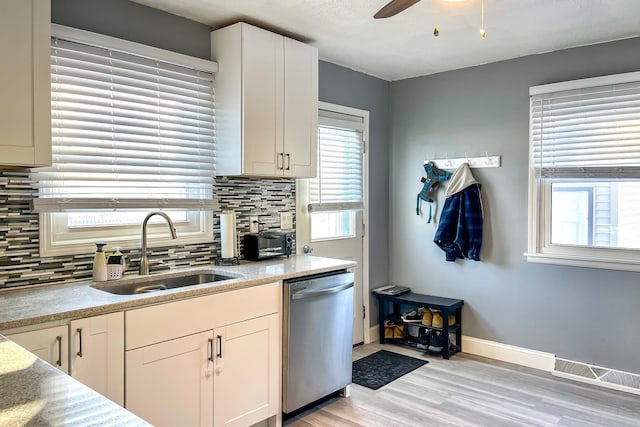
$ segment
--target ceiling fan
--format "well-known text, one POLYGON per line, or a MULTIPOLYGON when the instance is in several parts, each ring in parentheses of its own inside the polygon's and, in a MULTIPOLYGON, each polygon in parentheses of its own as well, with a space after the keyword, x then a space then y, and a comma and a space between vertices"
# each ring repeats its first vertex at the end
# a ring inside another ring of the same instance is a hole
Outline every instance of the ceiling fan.
MULTIPOLYGON (((392 0, 378 11, 374 16, 375 19, 378 19, 391 17, 401 12, 410 7, 421 0, 392 0)), ((457 2, 464 1, 466 0, 443 0, 450 2, 457 2)))

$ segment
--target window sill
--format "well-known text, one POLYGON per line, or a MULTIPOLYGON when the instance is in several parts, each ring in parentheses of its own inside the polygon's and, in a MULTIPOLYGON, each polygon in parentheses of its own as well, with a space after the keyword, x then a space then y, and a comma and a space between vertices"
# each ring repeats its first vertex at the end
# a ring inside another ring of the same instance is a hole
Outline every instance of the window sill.
POLYGON ((636 261, 620 259, 587 257, 553 254, 531 253, 524 253, 527 262, 539 263, 579 267, 594 268, 612 270, 640 272, 640 262, 636 261))

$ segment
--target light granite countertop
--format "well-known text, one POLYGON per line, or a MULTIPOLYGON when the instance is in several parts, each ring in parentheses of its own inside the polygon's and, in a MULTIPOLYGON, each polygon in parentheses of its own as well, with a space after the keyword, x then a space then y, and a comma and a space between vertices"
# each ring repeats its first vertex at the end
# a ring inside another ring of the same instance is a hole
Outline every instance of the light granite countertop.
POLYGON ((236 277, 230 280, 135 295, 116 295, 91 287, 92 281, 71 284, 49 285, 24 289, 0 291, 0 331, 54 321, 85 317, 124 310, 140 306, 252 286, 313 274, 353 267, 355 262, 304 255, 296 255, 290 257, 258 262, 243 262, 237 266, 201 266, 145 276, 129 275, 122 279, 111 282, 101 282, 99 286, 105 286, 149 280, 149 277, 169 277, 183 275, 189 272, 214 272, 236 277))
MULTIPOLYGON (((257 262, 245 262, 238 266, 209 266, 178 270, 155 275, 159 277, 181 276, 188 272, 215 272, 235 277, 230 280, 136 295, 116 295, 93 288, 90 281, 73 284, 52 285, 4 291, 0 292, 0 330, 36 325, 40 323, 84 317, 134 308, 140 306, 269 283, 276 281, 348 268, 355 266, 353 262, 327 258, 300 255, 285 259, 257 262)), ((149 424, 35 356, 31 353, 0 335, 0 425, 12 425, 83 426, 87 425, 134 426, 149 424)), ((150 278, 133 275, 114 282, 119 283, 141 282, 150 278)))
POLYGON ((7 426, 77 426, 97 425, 120 426, 146 426, 150 425, 138 417, 50 365, 16 344, 0 336, 0 425, 7 426))

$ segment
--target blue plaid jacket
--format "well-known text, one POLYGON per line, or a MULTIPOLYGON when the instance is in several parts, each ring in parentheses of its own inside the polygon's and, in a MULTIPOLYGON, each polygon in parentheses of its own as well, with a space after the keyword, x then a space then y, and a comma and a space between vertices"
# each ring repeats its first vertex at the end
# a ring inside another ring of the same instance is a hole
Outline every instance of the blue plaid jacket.
POLYGON ((478 261, 482 243, 483 223, 482 203, 480 196, 480 184, 476 183, 449 197, 445 201, 437 231, 433 240, 446 254, 446 261, 454 261, 458 258, 462 259, 467 258, 478 261))

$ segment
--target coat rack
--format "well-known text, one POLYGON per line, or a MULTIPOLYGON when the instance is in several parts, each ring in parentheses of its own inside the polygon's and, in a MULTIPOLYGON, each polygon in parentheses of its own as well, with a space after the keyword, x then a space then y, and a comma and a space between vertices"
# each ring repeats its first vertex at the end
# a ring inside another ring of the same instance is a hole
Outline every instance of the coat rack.
POLYGON ((486 168, 501 167, 501 156, 492 156, 484 155, 486 156, 467 157, 465 154, 465 157, 457 158, 433 159, 425 160, 423 164, 427 164, 429 161, 434 162, 437 167, 441 169, 450 169, 448 170, 457 169, 462 163, 468 163, 470 168, 486 168))

